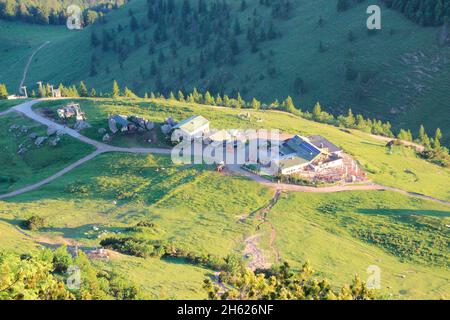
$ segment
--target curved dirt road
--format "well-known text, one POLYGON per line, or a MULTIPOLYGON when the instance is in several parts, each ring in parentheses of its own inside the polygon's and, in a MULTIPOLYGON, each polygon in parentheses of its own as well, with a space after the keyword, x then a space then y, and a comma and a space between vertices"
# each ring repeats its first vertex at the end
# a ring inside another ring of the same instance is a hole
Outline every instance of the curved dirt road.
MULTIPOLYGON (((84 136, 72 129, 56 123, 34 112, 32 106, 40 102, 53 99, 46 99, 37 99, 23 103, 3 112, 5 114, 14 111, 18 112, 35 121, 47 126, 56 128, 72 137, 95 147, 97 150, 89 155, 39 183, 0 196, 1 199, 18 195, 38 188, 54 180, 84 163, 90 160, 99 154, 107 152, 118 152, 138 154, 163 154, 167 155, 171 154, 171 150, 162 148, 124 148, 111 146, 84 136)), ((325 187, 312 187, 278 183, 267 180, 257 175, 247 171, 236 165, 227 166, 232 173, 246 177, 265 186, 273 188, 282 191, 317 193, 331 193, 347 191, 368 190, 386 190, 401 193, 409 196, 437 202, 443 204, 450 205, 450 202, 423 195, 410 192, 396 188, 374 184, 360 185, 341 185, 325 187)))

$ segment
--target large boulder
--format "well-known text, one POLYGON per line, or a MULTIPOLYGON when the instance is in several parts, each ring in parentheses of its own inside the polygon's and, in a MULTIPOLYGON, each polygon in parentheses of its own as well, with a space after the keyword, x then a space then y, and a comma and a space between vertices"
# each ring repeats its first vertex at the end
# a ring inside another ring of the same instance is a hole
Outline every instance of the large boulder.
POLYGON ((55 138, 49 141, 49 144, 52 146, 57 146, 60 141, 60 138, 58 137, 55 138))
POLYGON ((38 135, 37 134, 33 132, 33 134, 32 132, 29 136, 30 139, 34 140, 38 138, 38 135))
POLYGON ((86 129, 91 127, 91 126, 87 121, 83 121, 84 120, 80 121, 76 121, 75 125, 74 126, 74 130, 78 131, 82 131, 86 129))
POLYGON ((99 130, 98 128, 98 133, 101 135, 103 135, 107 133, 107 130, 104 128, 100 128, 99 130))
POLYGON ((169 135, 172 130, 172 126, 167 124, 161 126, 161 130, 164 135, 169 135))
POLYGON ((110 135, 106 133, 103 137, 103 139, 102 137, 103 142, 109 142, 111 139, 110 135))
POLYGON ((115 134, 115 133, 119 131, 118 130, 116 122, 113 118, 110 118, 108 121, 109 128, 112 133, 115 134))
POLYGON ((51 136, 57 133, 57 131, 58 131, 56 127, 52 126, 49 126, 47 129, 47 135, 50 136, 51 136))
POLYGON ((38 137, 35 141, 35 145, 38 146, 40 146, 49 138, 45 136, 42 137, 38 137))

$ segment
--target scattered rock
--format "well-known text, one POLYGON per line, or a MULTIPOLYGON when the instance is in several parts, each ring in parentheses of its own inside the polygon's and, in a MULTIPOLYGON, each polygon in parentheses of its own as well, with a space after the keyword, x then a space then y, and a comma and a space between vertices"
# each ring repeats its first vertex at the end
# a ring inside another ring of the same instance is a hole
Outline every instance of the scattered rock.
POLYGON ((74 130, 79 131, 81 131, 91 127, 91 125, 86 121, 77 121, 74 126, 74 130))
POLYGON ((38 135, 37 134, 33 132, 33 134, 32 132, 29 136, 30 139, 34 140, 38 138, 38 135))
POLYGON ((46 141, 49 138, 45 136, 43 137, 38 137, 35 141, 35 145, 38 146, 42 145, 42 143, 46 141))
POLYGON ((22 155, 26 153, 27 149, 23 147, 21 149, 20 147, 17 153, 18 155, 22 155))
POLYGON ((60 141, 60 138, 59 137, 55 137, 57 138, 53 139, 49 142, 51 146, 57 146, 60 141))
POLYGON ((24 126, 21 127, 21 132, 24 133, 28 133, 28 127, 24 126))
POLYGON ((98 131, 99 134, 103 135, 107 133, 107 130, 104 128, 100 128, 98 131))
POLYGON ((106 133, 103 137, 103 139, 102 137, 103 142, 109 142, 111 139, 110 135, 106 133))
POLYGON ((47 135, 50 136, 51 136, 57 133, 58 130, 56 130, 58 129, 52 126, 49 126, 47 129, 47 135))
POLYGON ((169 135, 172 130, 172 126, 168 124, 163 125, 161 126, 161 130, 164 135, 169 135))

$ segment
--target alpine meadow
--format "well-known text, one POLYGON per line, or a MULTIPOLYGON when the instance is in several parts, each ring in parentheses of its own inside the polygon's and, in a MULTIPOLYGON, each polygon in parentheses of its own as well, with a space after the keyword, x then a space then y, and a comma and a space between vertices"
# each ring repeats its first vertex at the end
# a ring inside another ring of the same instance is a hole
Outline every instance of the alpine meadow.
MULTIPOLYGON (((0 0, 0 300, 167 300, 186 301, 182 310, 169 302, 172 314, 210 317, 212 300, 258 300, 258 308, 250 308, 247 314, 272 316, 267 300, 449 300, 450 293, 450 0, 215 0, 0 0)), ((274 305, 279 310, 290 307, 282 303, 274 305)))

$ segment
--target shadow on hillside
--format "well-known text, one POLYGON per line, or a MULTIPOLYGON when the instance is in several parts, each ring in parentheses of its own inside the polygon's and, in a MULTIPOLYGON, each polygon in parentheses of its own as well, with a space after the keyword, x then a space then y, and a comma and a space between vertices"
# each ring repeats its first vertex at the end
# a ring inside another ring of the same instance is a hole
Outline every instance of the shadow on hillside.
POLYGON ((378 147, 382 147, 383 149, 386 145, 382 143, 378 143, 366 141, 363 141, 360 143, 373 146, 378 147))
POLYGON ((0 221, 9 224, 18 228, 18 229, 22 229, 24 221, 24 219, 16 219, 0 218, 0 221))
POLYGON ((450 217, 450 211, 430 210, 425 210, 403 209, 360 209, 356 212, 363 214, 370 215, 375 215, 398 216, 409 216, 413 215, 418 216, 422 216, 445 217, 450 217))

